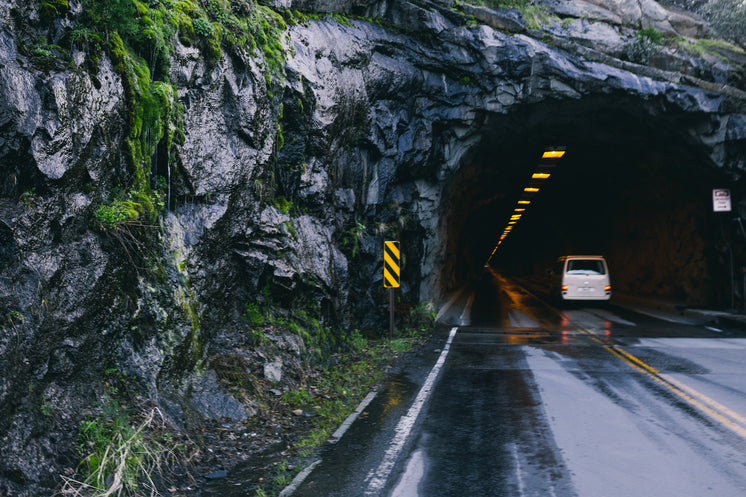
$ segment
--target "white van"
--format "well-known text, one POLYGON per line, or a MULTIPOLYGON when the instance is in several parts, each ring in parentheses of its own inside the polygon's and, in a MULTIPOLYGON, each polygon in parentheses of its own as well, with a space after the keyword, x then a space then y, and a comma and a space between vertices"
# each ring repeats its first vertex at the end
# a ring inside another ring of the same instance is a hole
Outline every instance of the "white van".
POLYGON ((603 256, 569 255, 558 258, 553 269, 550 273, 552 278, 551 289, 551 296, 565 300, 609 300, 611 296, 611 285, 607 263, 603 256))

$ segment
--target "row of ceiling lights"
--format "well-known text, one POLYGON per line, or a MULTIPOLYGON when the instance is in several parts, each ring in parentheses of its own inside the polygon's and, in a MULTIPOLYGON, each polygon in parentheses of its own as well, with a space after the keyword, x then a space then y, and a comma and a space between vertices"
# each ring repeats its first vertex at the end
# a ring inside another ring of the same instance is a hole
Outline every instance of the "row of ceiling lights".
POLYGON ((532 174, 528 183, 524 188, 503 232, 502 233, 487 262, 489 264, 500 246, 509 235, 515 226, 525 213, 533 198, 540 190, 543 182, 550 177, 554 168, 559 160, 565 153, 565 147, 552 147, 544 151, 538 164, 532 174))

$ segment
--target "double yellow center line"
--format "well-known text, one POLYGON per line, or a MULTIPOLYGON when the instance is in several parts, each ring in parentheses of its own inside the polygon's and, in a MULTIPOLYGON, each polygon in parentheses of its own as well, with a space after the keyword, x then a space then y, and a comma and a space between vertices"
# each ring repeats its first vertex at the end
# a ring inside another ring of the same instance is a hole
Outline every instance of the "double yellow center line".
POLYGON ((609 345, 590 330, 581 328, 580 331, 589 336, 594 341, 602 345, 605 350, 637 370, 645 374, 687 403, 733 431, 746 440, 746 418, 702 393, 663 373, 616 345, 609 345))

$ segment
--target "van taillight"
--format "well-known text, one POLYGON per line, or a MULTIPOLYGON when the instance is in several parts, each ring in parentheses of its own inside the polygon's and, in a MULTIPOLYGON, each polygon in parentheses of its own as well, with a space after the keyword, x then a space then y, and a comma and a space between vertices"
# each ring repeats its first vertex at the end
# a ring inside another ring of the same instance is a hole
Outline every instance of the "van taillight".
POLYGON ((610 293, 611 291, 611 285, 606 285, 604 288, 604 289, 606 293, 610 293))
POLYGON ((568 285, 562 285, 561 287, 561 291, 566 292, 568 289, 568 285))

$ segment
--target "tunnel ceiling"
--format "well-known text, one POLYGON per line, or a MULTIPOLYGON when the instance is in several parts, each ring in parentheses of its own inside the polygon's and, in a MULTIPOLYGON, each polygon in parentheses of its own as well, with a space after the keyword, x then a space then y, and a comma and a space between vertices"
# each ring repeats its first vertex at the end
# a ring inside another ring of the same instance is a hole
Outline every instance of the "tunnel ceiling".
POLYGON ((675 271, 688 271, 695 280, 712 271, 712 255, 721 232, 720 221, 711 211, 711 190, 732 183, 725 173, 711 162, 706 149, 689 132, 695 118, 678 115, 654 115, 649 104, 619 95, 584 100, 543 102, 491 120, 484 128, 482 142, 457 173, 448 196, 447 261, 443 270, 455 288, 479 273, 499 238, 522 191, 546 146, 565 146, 567 151, 518 223, 491 260, 492 265, 504 271, 520 274, 542 274, 558 256, 573 253, 599 253, 607 256, 612 267, 626 267, 616 279, 616 289, 667 294, 678 292, 699 299, 711 298, 694 288, 697 284, 676 282, 675 271))

